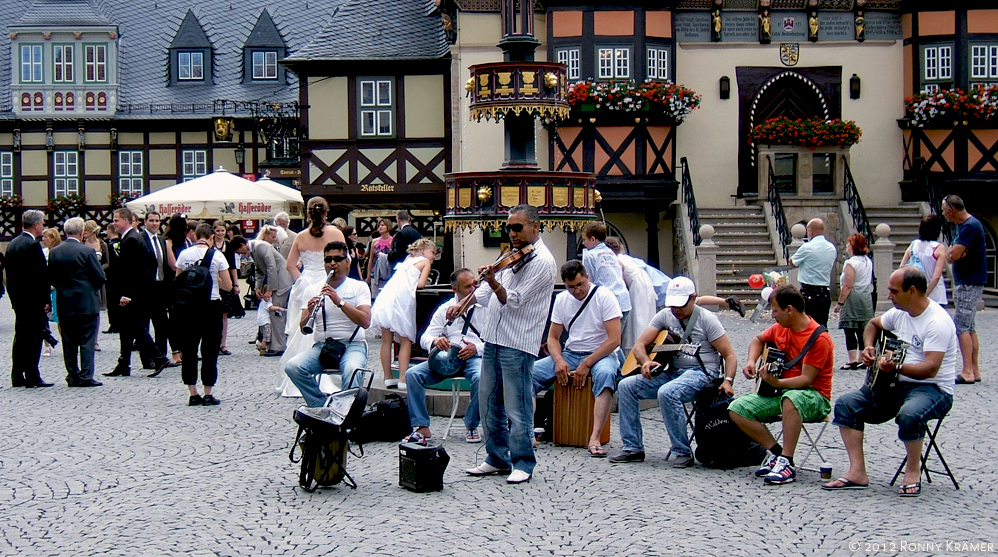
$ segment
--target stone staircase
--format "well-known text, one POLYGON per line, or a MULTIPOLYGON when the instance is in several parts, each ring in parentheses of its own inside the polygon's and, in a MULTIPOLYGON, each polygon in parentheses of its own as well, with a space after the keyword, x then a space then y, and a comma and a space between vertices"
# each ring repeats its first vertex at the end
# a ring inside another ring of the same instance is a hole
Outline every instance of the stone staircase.
POLYGON ((713 240, 720 248, 717 255, 717 296, 724 297, 737 294, 750 307, 758 301, 760 290, 748 286, 748 273, 735 274, 734 269, 739 271, 773 268, 777 265, 776 255, 768 230, 762 207, 756 204, 740 207, 712 208, 699 208, 700 225, 709 224, 714 227, 715 233, 713 240))
POLYGON ((891 228, 890 240, 895 244, 893 262, 893 268, 898 268, 905 252, 910 243, 918 237, 918 228, 922 217, 918 203, 902 203, 898 206, 886 207, 872 207, 866 209, 867 218, 873 230, 879 223, 887 223, 891 228))

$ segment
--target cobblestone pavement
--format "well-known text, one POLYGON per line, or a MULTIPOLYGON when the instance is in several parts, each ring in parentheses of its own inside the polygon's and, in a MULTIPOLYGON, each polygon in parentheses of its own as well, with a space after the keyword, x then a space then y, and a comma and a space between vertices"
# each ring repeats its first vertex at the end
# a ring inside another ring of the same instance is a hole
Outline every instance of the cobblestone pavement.
MULTIPOLYGON (((8 431, 0 440, 0 555, 434 555, 569 555, 573 554, 734 555, 972 554, 982 541, 985 552, 998 552, 996 448, 998 441, 993 403, 998 385, 993 363, 998 361, 998 311, 979 313, 985 382, 957 388, 956 405, 938 437, 962 487, 957 492, 945 477, 935 476, 919 499, 900 499, 888 483, 904 452, 893 423, 869 427, 866 447, 873 486, 867 491, 823 493, 816 473, 801 471, 795 484, 765 487, 748 468, 722 472, 698 466, 680 471, 663 462, 669 444, 656 408, 642 413, 648 458, 643 464, 617 465, 588 457, 584 449, 541 445, 534 477, 528 485, 508 486, 500 477, 470 478, 462 472, 484 458, 484 447, 456 440, 445 443, 451 458, 443 492, 416 495, 397 486, 397 447, 391 443, 368 444, 364 459, 351 459, 348 468, 360 486, 355 492, 342 485, 310 494, 297 487, 297 468, 287 460, 296 427, 290 417, 300 401, 276 396, 276 359, 259 357, 247 341, 256 334, 253 317, 230 321, 228 346, 234 355, 219 357, 218 407, 190 407, 176 367, 153 380, 138 372, 127 378, 100 378, 106 385, 95 389, 67 389, 59 351, 42 361, 43 378, 58 384, 49 390, 9 388, 9 352, 13 321, 8 300, 0 300, 1 371, 0 422, 8 431)), ((742 361, 751 335, 763 328, 724 311, 721 316, 742 361)), ((844 472, 848 461, 837 432, 830 427, 819 445, 836 473, 844 472)), ((117 337, 101 334, 98 371, 110 371, 117 355, 117 337)), ((863 372, 836 372, 836 395, 858 387, 863 372)), ((833 329, 838 365, 845 361, 842 334, 833 329)), ((614 414, 609 453, 619 450, 618 418, 614 414)), ((433 418, 435 431, 442 431, 444 418, 433 418)), ((740 380, 735 388, 743 393, 749 386, 740 380)), ((378 353, 372 336, 371 356, 378 353)))

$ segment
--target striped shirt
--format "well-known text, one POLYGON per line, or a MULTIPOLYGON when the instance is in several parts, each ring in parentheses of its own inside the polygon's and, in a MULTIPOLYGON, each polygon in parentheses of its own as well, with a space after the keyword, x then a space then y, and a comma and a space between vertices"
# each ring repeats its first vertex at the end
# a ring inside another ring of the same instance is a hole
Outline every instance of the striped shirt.
POLYGON ((592 248, 583 250, 583 264, 587 271, 592 283, 608 289, 616 296, 621 311, 626 313, 632 309, 629 295, 623 279, 623 272, 616 255, 606 244, 601 242, 592 248))
POLYGON ((482 338, 485 342, 515 349, 534 355, 538 354, 551 305, 551 299, 557 274, 557 265, 552 255, 540 238, 533 245, 533 252, 527 256, 522 267, 515 265, 496 274, 496 280, 505 288, 507 299, 505 305, 495 296, 487 282, 483 282, 475 292, 477 301, 487 308, 482 338))

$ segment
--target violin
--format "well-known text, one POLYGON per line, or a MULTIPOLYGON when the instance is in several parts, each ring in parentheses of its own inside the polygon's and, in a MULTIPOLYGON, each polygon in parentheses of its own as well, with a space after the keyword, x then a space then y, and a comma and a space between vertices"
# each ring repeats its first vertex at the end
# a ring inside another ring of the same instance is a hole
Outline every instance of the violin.
MULTIPOLYGON (((521 248, 503 253, 491 266, 493 273, 497 272, 514 265, 521 261, 534 250, 533 245, 529 244, 521 248)), ((474 294, 473 292, 460 302, 459 307, 458 317, 464 315, 472 304, 474 294)), ((475 282, 479 282, 485 278, 485 274, 483 271, 475 282)), ((454 319, 449 319, 445 326, 451 326, 456 318, 454 319)))

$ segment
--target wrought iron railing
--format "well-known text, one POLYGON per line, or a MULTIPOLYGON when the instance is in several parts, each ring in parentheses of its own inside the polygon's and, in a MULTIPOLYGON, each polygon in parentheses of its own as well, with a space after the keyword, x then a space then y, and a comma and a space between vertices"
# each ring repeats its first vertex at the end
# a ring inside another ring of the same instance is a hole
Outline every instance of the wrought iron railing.
POLYGON ((851 215, 854 227, 857 232, 865 236, 868 244, 872 245, 874 241, 873 232, 872 228, 867 218, 864 206, 849 167, 848 162, 844 161, 844 197, 851 215))
POLYGON ((771 157, 767 156, 769 162, 768 167, 768 184, 767 199, 769 203, 774 220, 775 226, 781 242, 784 260, 789 260, 789 246, 792 241, 790 230, 777 186, 777 180, 773 168, 773 163, 771 157))
POLYGON ((687 208, 687 213, 692 231, 692 235, 694 242, 694 246, 699 246, 702 240, 700 233, 700 224, 694 191, 686 157, 681 157, 682 185, 682 198, 687 208))

